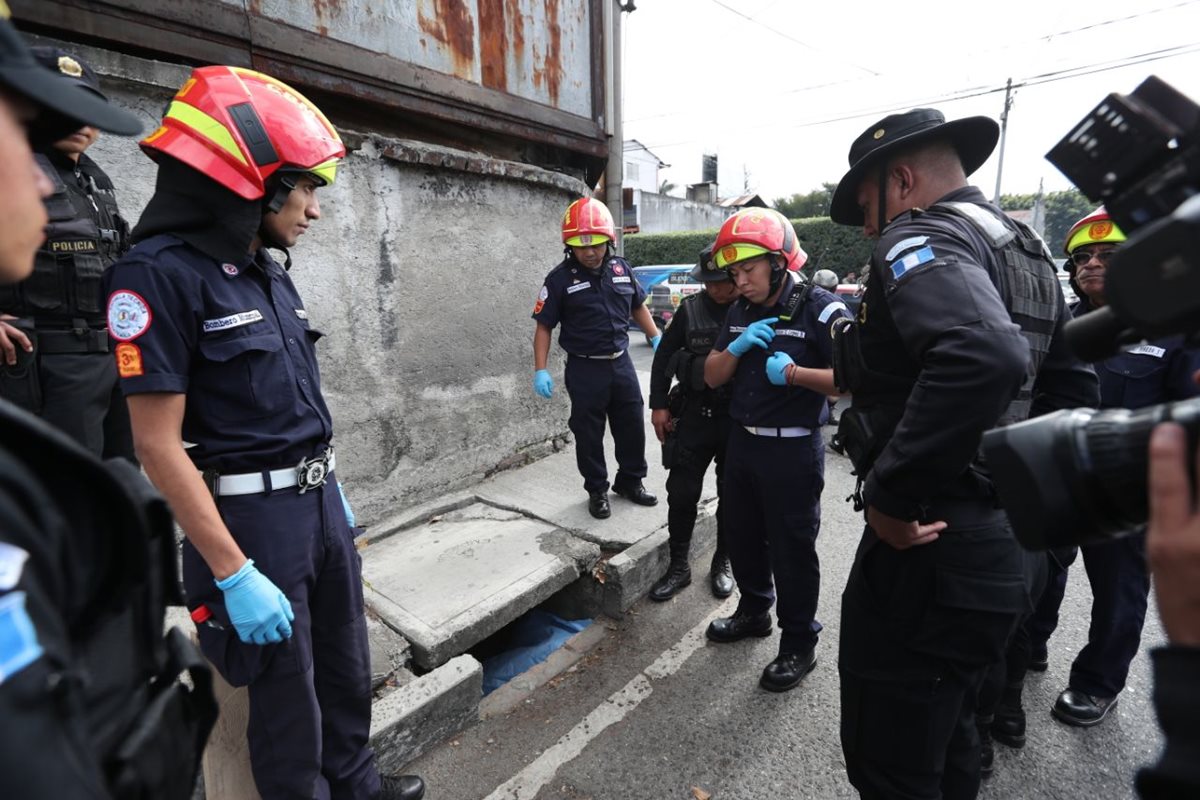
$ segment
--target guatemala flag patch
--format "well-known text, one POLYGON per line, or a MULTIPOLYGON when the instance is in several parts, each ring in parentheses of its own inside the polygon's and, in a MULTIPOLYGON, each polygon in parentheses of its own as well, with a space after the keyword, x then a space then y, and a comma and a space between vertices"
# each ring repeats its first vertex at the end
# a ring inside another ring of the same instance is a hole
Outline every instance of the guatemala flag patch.
POLYGON ((932 247, 926 246, 907 254, 902 258, 896 260, 890 263, 889 266, 894 278, 898 279, 907 272, 923 264, 935 259, 932 247))

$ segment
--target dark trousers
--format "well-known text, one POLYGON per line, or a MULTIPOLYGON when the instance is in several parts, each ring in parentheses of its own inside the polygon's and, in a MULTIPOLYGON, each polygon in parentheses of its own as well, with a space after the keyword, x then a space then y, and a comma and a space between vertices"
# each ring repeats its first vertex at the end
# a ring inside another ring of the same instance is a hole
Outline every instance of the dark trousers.
POLYGON ((692 535, 705 474, 710 463, 715 462, 718 503, 716 516, 718 553, 728 553, 722 509, 726 453, 731 425, 726 409, 708 410, 708 416, 700 405, 688 405, 676 424, 674 465, 670 468, 666 483, 668 506, 668 527, 671 552, 686 554, 692 535))
POLYGON ((247 734, 255 783, 263 799, 369 800, 379 790, 379 779, 368 743, 371 712, 371 678, 361 579, 361 561, 345 518, 334 476, 321 488, 301 495, 293 488, 264 494, 219 498, 221 516, 246 555, 288 597, 295 615, 292 638, 278 645, 259 646, 242 643, 228 620, 221 591, 215 587, 211 573, 194 548, 185 542, 183 553, 184 580, 190 608, 206 603, 226 629, 198 628, 203 652, 232 686, 248 686, 250 707, 247 734))
POLYGON ((13 368, 3 367, 5 379, 0 381, 0 395, 20 405, 62 431, 98 457, 105 458, 122 457, 136 463, 131 428, 126 401, 119 387, 114 357, 108 353, 53 354, 44 355, 34 350, 32 367, 26 378, 38 384, 32 391, 13 379, 13 368))
POLYGON ((962 503, 961 522, 951 517, 949 526, 935 542, 899 551, 878 539, 869 527, 864 533, 843 594, 839 658, 842 711, 841 737, 848 777, 863 798, 969 800, 977 795, 979 784, 979 742, 974 715, 980 687, 990 666, 1000 660, 1022 613, 1030 606, 1024 559, 1003 514, 982 501, 974 512, 962 503))
MULTIPOLYGON (((1125 686, 1131 662, 1137 653, 1147 608, 1150 583, 1145 553, 1145 536, 1143 531, 1121 538, 1080 547, 1093 596, 1088 642, 1073 661, 1068 688, 1095 696, 1110 697, 1117 695, 1125 686)), ((1044 652, 1049 638, 1057 625, 1059 610, 1065 591, 1068 568, 1075 558, 1074 551, 1059 552, 1051 562, 1051 578, 1036 611, 1027 624, 1034 652, 1044 652)))
POLYGON ((644 402, 636 372, 629 356, 626 352, 618 359, 591 359, 569 356, 565 368, 564 379, 571 402, 569 427, 574 435, 577 466, 584 479, 584 489, 590 493, 605 492, 609 487, 603 441, 606 421, 611 424, 618 471, 614 482, 616 486, 626 488, 641 482, 648 472, 645 454, 644 402))
POLYGON ((806 437, 778 438, 753 435, 734 422, 728 443, 723 514, 730 525, 729 552, 734 577, 740 590, 739 613, 756 614, 768 611, 778 596, 777 617, 782 632, 779 652, 802 653, 815 646, 822 626, 815 620, 820 586, 820 567, 815 545, 820 525, 820 498, 824 485, 824 445, 818 429, 806 437))

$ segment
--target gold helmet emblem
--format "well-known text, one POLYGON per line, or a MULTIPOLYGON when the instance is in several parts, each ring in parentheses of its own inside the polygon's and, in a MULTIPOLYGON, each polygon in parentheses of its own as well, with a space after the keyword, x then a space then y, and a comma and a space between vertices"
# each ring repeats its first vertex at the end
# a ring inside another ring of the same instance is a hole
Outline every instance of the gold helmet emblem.
POLYGON ((873 138, 877 140, 881 139, 885 134, 885 130, 882 128, 876 130, 873 134, 873 138))
POLYGON ((59 57, 58 62, 58 68, 61 73, 71 77, 78 78, 82 77, 83 73, 82 67, 76 60, 69 56, 64 55, 59 57))

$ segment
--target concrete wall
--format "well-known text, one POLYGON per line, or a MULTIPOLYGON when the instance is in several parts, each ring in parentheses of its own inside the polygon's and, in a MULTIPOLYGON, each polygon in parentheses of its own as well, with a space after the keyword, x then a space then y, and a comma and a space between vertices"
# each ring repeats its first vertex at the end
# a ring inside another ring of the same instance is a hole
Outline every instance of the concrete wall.
POLYGON ((710 204, 706 204, 649 192, 640 192, 639 205, 639 224, 641 233, 662 233, 680 231, 703 230, 719 228, 724 221, 734 210, 710 204))
MULTIPOLYGON (((334 415, 339 475, 361 519, 370 525, 402 508, 464 486, 495 469, 547 451, 566 434, 567 402, 561 385, 550 402, 535 397, 531 389, 533 323, 529 316, 543 277, 561 258, 559 227, 564 207, 587 190, 580 181, 535 167, 412 142, 344 132, 350 151, 333 186, 320 190, 323 216, 293 250, 292 276, 306 302, 312 325, 327 334, 318 344, 324 393, 334 415)), ((112 101, 139 112, 150 131, 188 69, 71 45, 100 72, 112 101)), ((89 152, 112 176, 124 214, 135 221, 154 189, 155 167, 132 140, 105 136, 89 152)), ((561 377, 561 356, 555 347, 550 370, 561 377)))

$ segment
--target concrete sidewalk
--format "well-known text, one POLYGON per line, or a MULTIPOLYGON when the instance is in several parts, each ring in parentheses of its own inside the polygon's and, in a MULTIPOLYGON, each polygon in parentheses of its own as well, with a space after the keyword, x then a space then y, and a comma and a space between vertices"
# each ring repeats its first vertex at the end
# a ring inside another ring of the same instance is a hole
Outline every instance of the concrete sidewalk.
MULTIPOLYGON (((406 511, 372 528, 361 545, 368 611, 380 623, 372 628, 372 644, 378 695, 374 710, 373 740, 383 768, 392 771, 480 717, 482 669, 469 650, 539 604, 569 618, 620 617, 665 571, 667 556, 665 472, 648 410, 645 417, 649 472, 644 485, 659 496, 658 506, 642 507, 611 494, 612 516, 604 521, 591 518, 572 446, 525 466, 494 475, 473 488, 406 511)), ((710 469, 694 536, 693 553, 710 550, 715 536, 715 477, 710 469)), ((610 435, 606 439, 610 478, 616 472, 610 435)), ((648 397, 648 372, 639 371, 643 392, 648 397)), ((595 644, 600 633, 594 631, 579 641, 595 644)), ((536 681, 513 681, 519 685, 536 685, 536 681)))

